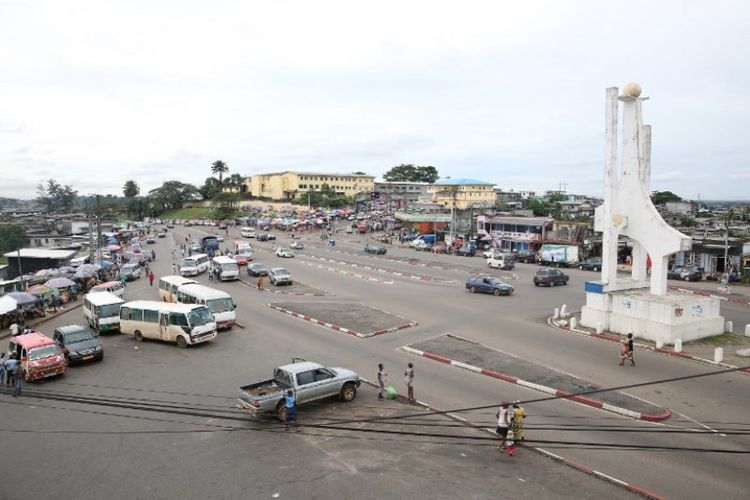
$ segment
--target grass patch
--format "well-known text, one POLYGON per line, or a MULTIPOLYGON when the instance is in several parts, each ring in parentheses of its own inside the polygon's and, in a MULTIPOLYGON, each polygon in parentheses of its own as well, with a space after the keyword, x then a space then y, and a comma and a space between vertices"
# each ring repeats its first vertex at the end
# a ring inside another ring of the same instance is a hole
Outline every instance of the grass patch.
POLYGON ((690 342, 689 344, 696 345, 725 346, 738 346, 747 344, 750 339, 742 335, 731 333, 725 333, 719 335, 708 337, 690 342))
POLYGON ((161 214, 158 218, 169 219, 200 219, 211 218, 213 213, 212 209, 209 207, 192 207, 190 208, 185 208, 169 210, 161 214))

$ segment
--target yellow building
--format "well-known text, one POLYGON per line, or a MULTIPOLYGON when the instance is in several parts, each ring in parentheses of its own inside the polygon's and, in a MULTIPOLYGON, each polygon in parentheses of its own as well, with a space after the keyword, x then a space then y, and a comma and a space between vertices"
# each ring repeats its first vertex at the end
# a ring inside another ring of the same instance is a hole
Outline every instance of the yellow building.
POLYGON ((372 192, 374 188, 374 181, 375 177, 361 174, 348 174, 309 172, 300 172, 287 171, 283 172, 255 175, 245 178, 246 191, 255 197, 267 198, 276 201, 290 201, 309 191, 319 191, 325 183, 338 193, 350 196, 363 192, 372 192))
POLYGON ((427 188, 427 193, 430 203, 441 205, 447 208, 461 209, 478 208, 484 208, 494 206, 496 198, 493 184, 486 182, 470 179, 446 179, 435 182, 427 188))

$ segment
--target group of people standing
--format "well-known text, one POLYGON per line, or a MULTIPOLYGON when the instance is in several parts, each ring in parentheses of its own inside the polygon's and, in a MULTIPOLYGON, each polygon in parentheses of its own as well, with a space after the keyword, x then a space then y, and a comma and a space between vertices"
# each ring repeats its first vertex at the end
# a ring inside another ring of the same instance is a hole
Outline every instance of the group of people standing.
MULTIPOLYGON (((413 383, 415 375, 415 372, 413 363, 409 362, 406 370, 404 373, 405 384, 407 389, 407 399, 412 402, 416 401, 414 395, 414 390, 413 383)), ((385 383, 388 375, 385 371, 383 363, 379 363, 378 366, 377 380, 378 386, 378 399, 380 400, 384 399, 384 393, 386 389, 385 383)))
POLYGON ((3 352, 0 356, 0 386, 5 382, 6 387, 13 387, 13 397, 16 397, 22 394, 22 383, 25 375, 23 365, 17 357, 15 353, 11 353, 7 360, 5 358, 5 354, 3 352))
POLYGON ((524 439, 523 424, 526 416, 525 411, 520 405, 520 401, 516 401, 511 405, 505 400, 496 414, 497 420, 497 426, 496 431, 499 437, 500 443, 497 448, 500 451, 507 451, 509 456, 513 456, 516 446, 516 442, 524 439))

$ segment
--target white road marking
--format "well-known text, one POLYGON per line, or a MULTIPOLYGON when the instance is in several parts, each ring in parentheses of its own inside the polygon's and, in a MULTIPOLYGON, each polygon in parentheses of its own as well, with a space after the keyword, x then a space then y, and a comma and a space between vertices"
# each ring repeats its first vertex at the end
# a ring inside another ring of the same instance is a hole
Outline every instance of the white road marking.
POLYGON ((720 432, 686 415, 679 412, 674 411, 676 414, 704 428, 705 429, 717 434, 718 434, 723 437, 727 437, 727 435, 720 432))

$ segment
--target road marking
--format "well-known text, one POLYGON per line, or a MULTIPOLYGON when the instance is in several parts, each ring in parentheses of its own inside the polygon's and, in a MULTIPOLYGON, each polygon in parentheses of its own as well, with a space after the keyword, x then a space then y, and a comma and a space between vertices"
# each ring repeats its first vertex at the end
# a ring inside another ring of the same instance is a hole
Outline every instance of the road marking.
POLYGON ((727 435, 720 432, 686 415, 682 413, 678 412, 675 411, 676 414, 702 427, 707 430, 716 434, 718 434, 723 437, 727 437, 727 435))

